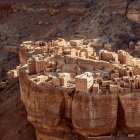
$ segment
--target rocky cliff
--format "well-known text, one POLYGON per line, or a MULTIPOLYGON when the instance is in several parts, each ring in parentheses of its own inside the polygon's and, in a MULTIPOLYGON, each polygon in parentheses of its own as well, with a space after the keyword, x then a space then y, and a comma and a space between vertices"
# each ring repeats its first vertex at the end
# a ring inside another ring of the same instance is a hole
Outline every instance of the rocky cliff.
POLYGON ((140 130, 140 125, 139 121, 140 111, 139 112, 140 105, 139 103, 140 97, 139 93, 132 93, 124 94, 116 95, 118 94, 97 95, 93 95, 86 93, 79 92, 75 92, 73 88, 66 88, 55 86, 48 82, 44 82, 37 84, 33 81, 31 81, 26 71, 26 67, 22 67, 19 72, 20 76, 19 75, 20 80, 21 98, 25 105, 28 113, 28 119, 33 125, 36 129, 36 132, 38 140, 47 140, 52 139, 61 140, 63 139, 68 140, 74 138, 78 135, 84 138, 91 136, 95 136, 108 135, 116 132, 117 131, 121 131, 126 134, 133 133, 139 134, 140 130))
POLYGON ((134 1, 128 5, 127 13, 126 14, 129 19, 137 22, 140 22, 140 1, 139 0, 135 0, 137 1, 134 1))
POLYGON ((104 10, 106 14, 117 15, 119 15, 127 17, 127 18, 136 22, 140 22, 140 1, 138 0, 112 0, 114 1, 110 0, 107 0, 105 5, 104 2, 105 1, 100 0, 96 2, 100 5, 102 5, 102 10, 104 10))

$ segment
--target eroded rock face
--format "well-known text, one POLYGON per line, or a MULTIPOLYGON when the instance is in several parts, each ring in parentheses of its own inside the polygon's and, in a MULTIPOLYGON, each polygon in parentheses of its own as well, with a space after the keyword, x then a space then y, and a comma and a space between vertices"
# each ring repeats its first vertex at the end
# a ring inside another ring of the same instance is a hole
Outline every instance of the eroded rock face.
POLYGON ((130 3, 128 8, 127 11, 127 17, 131 20, 132 20, 136 22, 140 22, 140 1, 138 0, 135 1, 130 3))
POLYGON ((85 93, 76 93, 73 100, 72 105, 72 120, 74 128, 83 135, 102 135, 106 134, 111 133, 115 130, 116 126, 117 116, 117 112, 118 102, 117 95, 92 95, 85 93))
MULTIPOLYGON (((37 85, 28 79, 28 75, 26 73, 22 68, 19 73, 20 73, 20 84, 22 85, 21 88, 21 98, 25 105, 28 113, 28 115, 27 119, 35 126, 38 138, 39 139, 43 140, 55 137, 59 139, 64 138, 65 136, 65 132, 66 134, 69 130, 68 126, 66 124, 65 120, 63 120, 64 114, 64 110, 65 104, 63 91, 60 89, 56 87, 53 87, 51 84, 47 83, 41 84, 37 86, 37 85)), ((69 91, 66 92, 69 93, 69 91)))
POLYGON ((120 15, 124 17, 125 16, 129 19, 136 22, 140 22, 140 1, 138 0, 112 0, 114 1, 110 0, 106 0, 106 4, 103 3, 105 2, 101 0, 97 2, 99 3, 98 4, 102 6, 102 9, 106 10, 104 11, 106 14, 115 15, 120 15))
POLYGON ((116 1, 112 1, 111 0, 110 5, 109 7, 113 15, 114 14, 118 14, 124 16, 125 16, 128 2, 127 0, 114 0, 116 1))
MULTIPOLYGON (((72 133, 70 126, 74 127, 74 129, 80 134, 87 136, 92 135, 92 136, 105 134, 110 133, 114 130, 116 126, 117 114, 117 96, 111 95, 106 96, 98 95, 94 95, 92 96, 86 93, 74 93, 74 89, 60 88, 52 85, 48 83, 44 83, 37 85, 32 81, 29 78, 24 68, 21 68, 19 72, 20 76, 21 94, 21 98, 25 105, 28 113, 28 120, 33 124, 36 129, 38 140, 59 139, 69 139, 69 137, 72 133), (66 120, 72 120, 72 125, 66 120), (73 100, 73 94, 75 95, 73 100)), ((73 137, 75 136, 70 136, 73 137)))
POLYGON ((109 6, 112 13, 114 14, 118 14, 124 16, 125 16, 129 19, 131 20, 139 23, 140 21, 140 1, 138 0, 116 0, 118 1, 110 2, 110 6, 109 6))
POLYGON ((130 133, 140 133, 140 123, 139 119, 140 113, 140 93, 131 93, 116 95, 118 94, 101 94, 97 95, 93 94, 79 92, 75 92, 74 88, 68 88, 58 87, 51 84, 52 83, 45 82, 37 85, 35 82, 30 80, 28 75, 26 71, 26 67, 21 67, 19 73, 20 84, 21 92, 21 98, 24 103, 27 110, 28 116, 27 118, 33 125, 35 127, 38 140, 68 140, 75 137, 75 133, 85 137, 92 136, 108 135, 118 130, 123 132, 127 134, 130 133), (118 121, 122 120, 124 121, 120 124, 124 127, 118 127, 118 121), (120 109, 123 114, 120 114, 120 109), (120 106, 120 108, 117 107, 120 106))
POLYGON ((125 131, 128 133, 136 132, 134 133, 138 132, 136 133, 140 132, 140 118, 139 120, 140 112, 140 94, 139 93, 135 93, 131 94, 119 95, 120 102, 122 109, 124 117, 125 118, 121 118, 125 120, 124 124, 125 126, 125 131))

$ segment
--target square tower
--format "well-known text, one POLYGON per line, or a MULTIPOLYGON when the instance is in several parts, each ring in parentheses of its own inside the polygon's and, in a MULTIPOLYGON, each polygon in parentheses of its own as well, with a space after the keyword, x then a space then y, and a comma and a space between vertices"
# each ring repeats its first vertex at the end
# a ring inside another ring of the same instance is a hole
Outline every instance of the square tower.
POLYGON ((45 65, 45 63, 43 59, 42 58, 38 58, 38 60, 37 58, 35 62, 36 64, 36 73, 40 73, 44 71, 45 65))
POLYGON ((93 83, 93 78, 92 73, 88 72, 86 72, 82 74, 75 77, 76 87, 76 91, 87 92, 88 92, 92 89, 93 83))
POLYGON ((29 74, 35 74, 36 72, 35 60, 34 59, 30 59, 29 61, 28 59, 28 70, 29 74))

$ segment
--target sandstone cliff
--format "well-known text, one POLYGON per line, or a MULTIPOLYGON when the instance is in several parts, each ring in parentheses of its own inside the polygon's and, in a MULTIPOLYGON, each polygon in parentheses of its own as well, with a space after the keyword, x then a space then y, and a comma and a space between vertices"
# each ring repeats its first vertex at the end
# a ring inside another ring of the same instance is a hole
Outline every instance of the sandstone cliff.
POLYGON ((119 130, 127 134, 130 133, 139 133, 140 131, 139 114, 140 116, 139 106, 140 108, 139 101, 140 97, 139 93, 124 94, 116 95, 118 94, 96 95, 91 95, 87 93, 76 92, 71 88, 64 88, 58 87, 46 82, 41 83, 37 85, 35 82, 30 80, 28 74, 23 66, 20 70, 20 77, 21 98, 25 105, 28 113, 28 120, 33 124, 36 129, 36 132, 38 140, 46 140, 53 139, 60 140, 64 139, 67 140, 75 137, 75 133, 84 137, 106 135, 111 134, 119 130), (121 110, 122 114, 119 113, 121 110), (119 125, 118 123, 121 121, 119 125))
POLYGON ((117 96, 115 95, 92 95, 92 96, 86 93, 75 93, 75 95, 72 104, 72 119, 74 128, 78 130, 77 131, 83 135, 90 136, 102 135, 112 133, 114 130, 115 132, 117 117, 117 111, 118 103, 117 96))

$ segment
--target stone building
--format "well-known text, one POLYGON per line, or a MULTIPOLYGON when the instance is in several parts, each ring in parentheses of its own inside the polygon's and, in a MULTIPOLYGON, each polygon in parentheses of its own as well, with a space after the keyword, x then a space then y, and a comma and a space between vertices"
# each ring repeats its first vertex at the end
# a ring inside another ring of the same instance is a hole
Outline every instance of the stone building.
POLYGON ((70 73, 58 73, 58 76, 57 77, 53 77, 52 80, 53 84, 59 86, 65 86, 66 87, 68 83, 68 81, 70 81, 71 80, 70 73))
POLYGON ((28 63, 28 73, 31 74, 36 74, 36 66, 35 59, 31 58, 33 59, 29 59, 27 65, 28 63))
POLYGON ((99 58, 100 60, 109 61, 113 61, 117 62, 118 60, 118 55, 116 53, 107 51, 108 50, 101 50, 99 53, 99 58))
POLYGON ((120 62, 121 63, 131 66, 133 66, 133 57, 128 53, 122 50, 119 50, 118 53, 118 59, 120 62))
POLYGON ((110 87, 110 93, 115 94, 115 93, 119 93, 120 91, 120 87, 121 86, 117 85, 110 84, 109 89, 110 87))
POLYGON ((43 59, 41 58, 35 58, 36 72, 37 73, 45 72, 44 71, 45 63, 43 59))
POLYGON ((59 73, 58 76, 60 79, 62 87, 63 86, 67 86, 68 80, 69 82, 71 78, 70 73, 59 73))
POLYGON ((76 87, 76 91, 87 92, 88 92, 92 89, 93 83, 93 77, 92 73, 88 72, 86 72, 82 74, 75 77, 76 87))
POLYGON ((70 40, 70 45, 74 47, 76 47, 80 45, 81 45, 82 41, 83 40, 78 40, 74 39, 76 40, 70 40))
POLYGON ((99 94, 100 92, 99 83, 94 83, 93 86, 93 94, 99 94))
POLYGON ((73 47, 70 51, 70 55, 73 57, 77 56, 77 50, 74 48, 73 47))
POLYGON ((53 40, 52 43, 53 46, 57 46, 61 47, 66 45, 66 43, 64 39, 60 38, 56 39, 58 40, 53 40))

